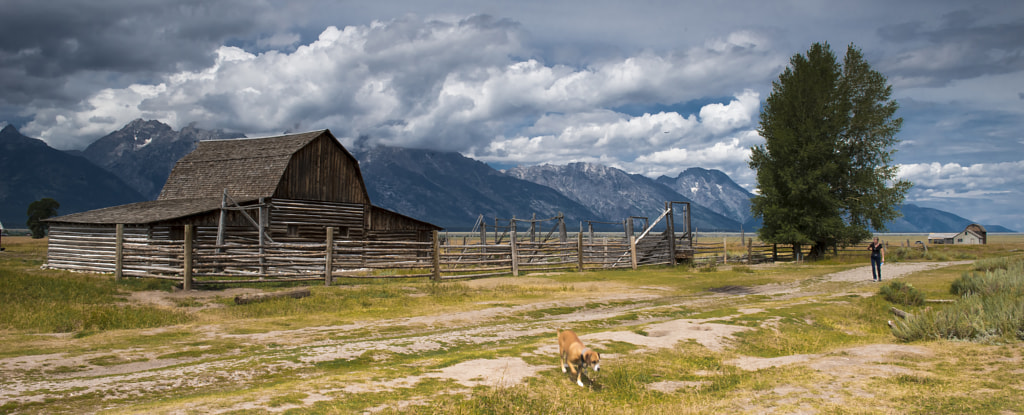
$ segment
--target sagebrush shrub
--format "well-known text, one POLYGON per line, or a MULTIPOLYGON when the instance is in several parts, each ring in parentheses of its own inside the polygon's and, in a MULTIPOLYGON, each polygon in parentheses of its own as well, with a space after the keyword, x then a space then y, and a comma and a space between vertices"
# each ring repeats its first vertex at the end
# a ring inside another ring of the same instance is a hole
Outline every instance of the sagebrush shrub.
POLYGON ((911 285, 898 281, 893 281, 882 287, 879 292, 887 301, 898 304, 909 306, 918 306, 923 304, 925 299, 924 293, 918 290, 911 285))

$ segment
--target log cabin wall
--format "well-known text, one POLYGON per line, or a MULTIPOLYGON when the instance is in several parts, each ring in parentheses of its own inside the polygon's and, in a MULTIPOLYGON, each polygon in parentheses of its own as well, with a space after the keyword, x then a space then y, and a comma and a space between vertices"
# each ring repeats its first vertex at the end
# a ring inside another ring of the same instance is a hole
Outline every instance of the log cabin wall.
POLYGON ((320 201, 275 199, 272 203, 270 226, 271 236, 275 242, 323 242, 326 237, 326 227, 335 227, 335 239, 356 240, 362 240, 366 234, 364 227, 365 205, 350 203, 336 203, 320 201))
MULTIPOLYGON (((114 226, 106 225, 71 224, 53 224, 50 228, 47 252, 47 266, 54 268, 70 270, 96 272, 114 272, 115 265, 116 231, 114 226)), ((124 232, 125 238, 143 239, 148 238, 148 226, 124 226, 124 232)))

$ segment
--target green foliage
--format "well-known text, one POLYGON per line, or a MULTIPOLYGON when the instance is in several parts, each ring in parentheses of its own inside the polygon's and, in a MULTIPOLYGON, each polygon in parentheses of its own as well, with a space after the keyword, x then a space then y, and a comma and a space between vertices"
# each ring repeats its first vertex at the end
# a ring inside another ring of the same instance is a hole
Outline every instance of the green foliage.
POLYGON ((766 140, 765 144, 752 148, 750 167, 757 171, 759 194, 752 199, 752 213, 765 221, 758 234, 764 242, 812 246, 811 258, 821 258, 829 246, 854 244, 870 237, 869 228, 880 229, 898 215, 897 206, 903 201, 911 183, 896 178, 897 167, 891 162, 902 120, 894 117, 898 104, 890 99, 892 90, 884 76, 869 66, 859 49, 850 45, 841 66, 827 43, 816 43, 803 55, 797 54, 791 58, 790 64, 773 84, 773 90, 762 109, 759 132, 766 140))
POLYGON ((1024 258, 1018 257, 1000 257, 996 258, 991 258, 977 261, 974 265, 974 271, 984 271, 989 272, 999 270, 1008 270, 1012 267, 1017 266, 1019 267, 1024 260, 1024 258))
POLYGON ((975 265, 975 269, 990 270, 983 273, 974 272, 962 274, 960 278, 953 282, 950 289, 951 294, 963 296, 974 295, 991 296, 1003 293, 1024 296, 1024 259, 1018 258, 1005 261, 997 259, 980 261, 975 265))
POLYGON ((48 226, 43 220, 57 215, 57 211, 60 206, 59 202, 51 198, 43 198, 33 202, 28 206, 27 213, 28 218, 26 224, 30 231, 32 237, 37 239, 45 237, 48 230, 48 226))
POLYGON ((901 305, 912 306, 919 306, 923 304, 925 300, 925 294, 918 290, 911 285, 900 281, 893 281, 879 289, 879 294, 883 296, 887 301, 901 305))
POLYGON ((947 307, 924 311, 896 324, 892 333, 899 339, 909 341, 925 339, 951 339, 977 341, 1010 340, 1024 340, 1024 260, 1018 259, 1004 263, 1000 260, 988 262, 980 261, 976 268, 990 268, 994 263, 1007 268, 995 268, 992 272, 964 274, 951 285, 951 293, 962 296, 956 303, 947 307))
POLYGON ((1001 293, 993 296, 971 295, 960 300, 950 306, 939 309, 927 310, 908 319, 897 322, 892 331, 897 338, 904 341, 949 339, 949 340, 987 341, 1008 340, 1024 340, 1024 300, 1021 296, 1001 293))

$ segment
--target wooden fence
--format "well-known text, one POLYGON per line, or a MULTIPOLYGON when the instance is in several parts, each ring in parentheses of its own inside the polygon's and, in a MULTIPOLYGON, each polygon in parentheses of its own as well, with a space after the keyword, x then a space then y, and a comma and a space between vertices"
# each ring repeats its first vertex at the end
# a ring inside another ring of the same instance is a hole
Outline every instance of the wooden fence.
POLYGON ((787 246, 780 250, 777 245, 754 243, 752 237, 744 243, 742 239, 737 243, 729 243, 726 237, 720 242, 706 240, 693 242, 693 248, 694 254, 693 261, 695 265, 729 264, 755 264, 768 262, 789 261, 795 260, 791 248, 787 246))
POLYGON ((666 233, 648 235, 638 243, 635 238, 585 238, 581 232, 576 238, 564 241, 534 242, 513 237, 506 244, 442 244, 436 231, 431 242, 415 242, 335 240, 333 229, 327 228, 327 237, 323 243, 279 243, 249 244, 196 241, 193 227, 186 225, 183 240, 154 241, 143 234, 125 233, 119 225, 113 243, 113 264, 92 269, 96 271, 113 271, 116 279, 128 276, 179 280, 186 290, 194 285, 323 280, 329 286, 336 277, 363 278, 428 278, 438 281, 553 271, 576 271, 621 268, 636 269, 643 265, 673 264, 666 233))
MULTIPOLYGON (((693 242, 694 254, 693 263, 697 265, 724 264, 755 264, 769 262, 792 262, 801 261, 811 253, 811 245, 803 245, 799 253, 794 252, 791 245, 784 245, 755 243, 752 238, 748 238, 745 243, 742 239, 738 242, 723 238, 721 242, 713 241, 707 238, 693 242)), ((835 256, 848 256, 867 257, 869 242, 859 244, 843 247, 837 246, 828 251, 835 256)), ((926 245, 907 241, 899 241, 899 247, 912 247, 916 249, 927 249, 926 245)), ((888 241, 884 241, 887 250, 892 246, 888 241)))
MULTIPOLYGON (((194 227, 186 227, 182 240, 155 240, 143 232, 118 226, 113 234, 105 236, 95 234, 66 236, 76 238, 76 244, 60 243, 54 249, 76 251, 64 253, 50 265, 60 268, 96 272, 113 272, 118 279, 129 276, 179 280, 187 290, 194 284, 226 284, 283 281, 303 281, 322 280, 330 286, 334 277, 367 278, 429 278, 437 281, 556 271, 581 271, 607 269, 636 269, 641 266, 675 264, 680 260, 688 260, 697 265, 724 264, 748 264, 800 260, 789 246, 755 244, 753 239, 715 242, 712 237, 694 241, 677 237, 672 245, 667 232, 644 234, 642 238, 596 237, 579 232, 574 238, 561 237, 554 240, 533 241, 515 236, 515 232, 502 244, 465 240, 444 240, 435 232, 431 242, 411 242, 334 239, 334 228, 327 228, 324 243, 254 243, 238 242, 218 244, 212 240, 194 237, 194 227)), ((833 250, 834 255, 866 255, 867 243, 833 250)), ((804 247, 803 255, 808 254, 809 247, 804 247)))

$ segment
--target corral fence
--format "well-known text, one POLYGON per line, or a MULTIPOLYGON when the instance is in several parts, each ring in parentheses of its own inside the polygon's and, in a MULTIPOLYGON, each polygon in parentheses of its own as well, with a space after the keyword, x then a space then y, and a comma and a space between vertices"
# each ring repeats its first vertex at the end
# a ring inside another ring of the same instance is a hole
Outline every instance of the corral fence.
POLYGON ((630 239, 601 237, 589 243, 581 232, 573 239, 534 242, 518 237, 514 231, 505 244, 449 243, 435 231, 431 242, 414 242, 333 240, 334 229, 328 228, 326 240, 322 243, 266 243, 262 246, 250 244, 223 244, 195 242, 192 236, 194 229, 186 225, 183 240, 154 241, 146 238, 120 235, 115 242, 114 262, 110 268, 81 269, 86 271, 113 272, 117 279, 127 276, 178 280, 186 290, 196 285, 252 283, 279 281, 306 281, 321 280, 329 286, 334 278, 428 278, 436 281, 486 277, 550 271, 577 271, 601 269, 634 269, 646 265, 675 263, 664 248, 668 243, 665 234, 651 235, 638 244, 636 236, 630 239))
POLYGON ((553 271, 580 271, 602 269, 636 269, 641 266, 676 263, 693 257, 688 202, 666 202, 665 211, 652 223, 645 218, 630 218, 624 223, 625 237, 596 236, 590 223, 570 239, 563 217, 543 219, 508 219, 509 225, 499 233, 495 227, 494 241, 490 241, 484 225, 479 228, 479 240, 450 238, 435 231, 428 242, 335 238, 340 233, 334 228, 325 228, 326 237, 323 241, 286 242, 235 240, 227 242, 196 237, 197 228, 187 224, 180 235, 162 234, 159 239, 138 229, 116 224, 111 235, 89 230, 61 232, 60 241, 51 241, 48 267, 93 272, 113 272, 116 279, 128 276, 177 280, 188 290, 194 285, 323 280, 329 286, 335 278, 427 278, 438 281, 553 271), (555 224, 545 236, 541 225, 548 221, 555 224), (633 227, 638 220, 646 229, 634 235, 633 227), (678 229, 672 212, 680 214, 678 229), (659 222, 665 230, 652 231, 659 222))

